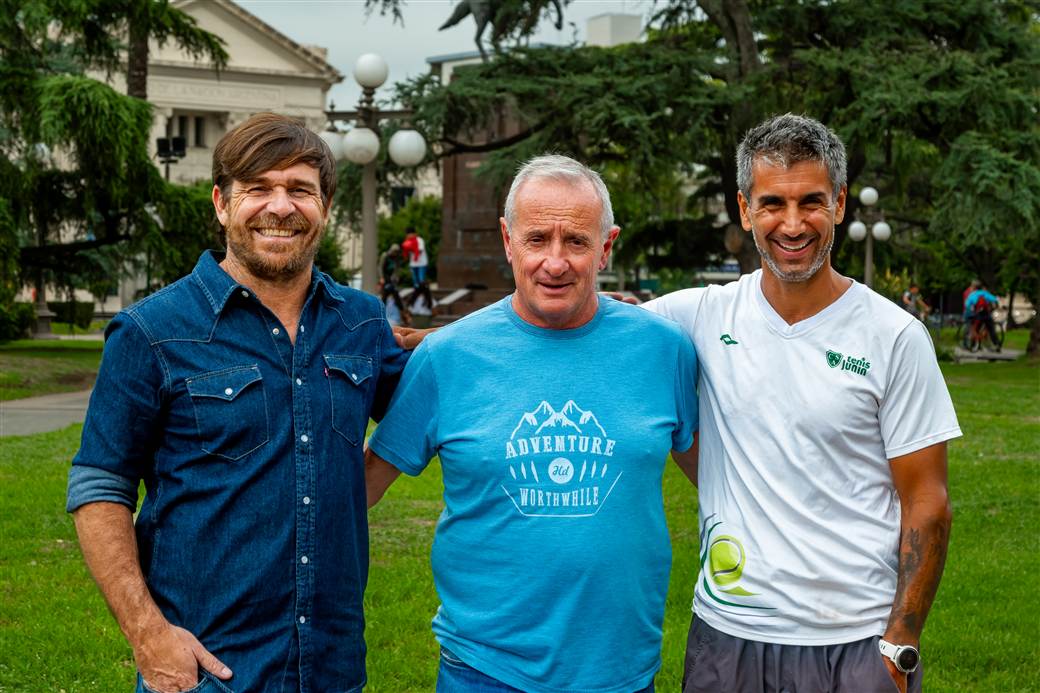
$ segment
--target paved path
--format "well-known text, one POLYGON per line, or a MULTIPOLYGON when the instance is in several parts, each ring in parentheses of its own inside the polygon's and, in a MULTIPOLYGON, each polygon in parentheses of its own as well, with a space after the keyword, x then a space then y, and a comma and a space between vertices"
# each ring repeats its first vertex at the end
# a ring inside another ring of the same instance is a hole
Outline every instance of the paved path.
POLYGON ((954 348, 954 360, 958 363, 968 362, 993 361, 1013 361, 1022 356, 1025 352, 1021 350, 1009 349, 1004 349, 1000 352, 994 352, 984 348, 974 352, 966 350, 959 346, 954 348))
POLYGON ((0 436, 28 435, 62 429, 72 424, 83 423, 91 390, 57 394, 0 402, 0 436))

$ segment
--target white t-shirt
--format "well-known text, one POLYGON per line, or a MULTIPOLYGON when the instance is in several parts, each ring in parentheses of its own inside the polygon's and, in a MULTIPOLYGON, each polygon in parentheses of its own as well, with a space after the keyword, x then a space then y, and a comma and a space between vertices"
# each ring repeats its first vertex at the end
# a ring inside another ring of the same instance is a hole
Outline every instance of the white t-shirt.
POLYGON ((728 285, 678 291, 645 304, 648 309, 679 322, 695 345, 701 363, 699 477, 701 565, 694 596, 695 614, 716 629, 746 639, 784 644, 815 645, 849 642, 884 633, 897 583, 900 504, 892 482, 888 460, 961 435, 954 410, 925 327, 903 309, 856 282, 841 297, 818 314, 789 326, 764 299, 760 269, 728 285))
POLYGON ((418 252, 416 255, 410 255, 409 266, 413 267, 428 266, 428 257, 424 241, 421 237, 417 236, 416 237, 418 252))

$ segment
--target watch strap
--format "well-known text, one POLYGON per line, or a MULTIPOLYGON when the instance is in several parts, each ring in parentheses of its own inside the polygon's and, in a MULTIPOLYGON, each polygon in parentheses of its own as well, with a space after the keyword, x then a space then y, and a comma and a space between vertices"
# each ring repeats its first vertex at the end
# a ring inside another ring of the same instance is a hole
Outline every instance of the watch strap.
POLYGON ((916 647, 905 645, 897 645, 888 641, 881 637, 878 642, 880 653, 884 656, 890 659, 899 671, 909 674, 916 670, 920 662, 920 654, 916 647), (916 655, 914 667, 907 669, 903 668, 899 662, 899 657, 903 650, 911 650, 916 655))

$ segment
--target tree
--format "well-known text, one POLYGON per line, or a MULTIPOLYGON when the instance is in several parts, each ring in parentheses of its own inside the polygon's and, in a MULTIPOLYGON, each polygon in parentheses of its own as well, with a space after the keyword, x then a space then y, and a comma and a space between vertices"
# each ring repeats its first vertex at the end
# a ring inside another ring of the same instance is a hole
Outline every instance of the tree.
MULTIPOLYGON (((939 197, 929 230, 935 240, 935 256, 950 265, 970 268, 975 276, 982 277, 989 286, 1020 290, 1028 296, 1034 307, 1040 307, 1040 211, 1035 200, 1040 190, 1040 139, 1035 132, 1008 132, 997 141, 973 131, 955 142, 938 175, 940 183, 936 191, 939 197), (999 199, 1001 204, 989 203, 999 199)), ((1032 354, 1040 353, 1040 316, 1032 320, 1028 352, 1032 354)))
POLYGON ((152 120, 151 106, 141 99, 124 96, 87 74, 91 70, 111 73, 123 65, 129 17, 141 17, 152 22, 149 31, 161 40, 181 41, 191 53, 208 53, 219 66, 226 58, 217 38, 199 30, 191 19, 162 0, 36 0, 30 3, 0 0, 0 78, 5 86, 0 99, 0 244, 19 247, 17 262, 0 264, 0 309, 9 304, 17 287, 27 277, 35 275, 39 287, 45 279, 74 276, 87 285, 102 281, 113 266, 123 266, 143 254, 159 276, 178 263, 186 244, 171 240, 181 234, 187 193, 164 182, 148 158, 148 141, 152 120), (100 249, 104 249, 106 262, 98 262, 100 249))
MULTIPOLYGON (((519 160, 544 151, 563 151, 606 171, 611 188, 626 178, 646 181, 645 201, 632 209, 654 209, 660 182, 676 175, 702 184, 691 194, 718 198, 728 218, 684 213, 657 231, 709 252, 727 224, 738 221, 734 153, 745 129, 774 113, 803 112, 828 124, 842 136, 848 148, 850 192, 870 183, 881 191, 885 215, 899 235, 913 237, 908 247, 882 252, 882 261, 912 257, 923 267, 935 267, 940 256, 952 264, 955 282, 973 271, 990 279, 996 289, 1038 287, 1025 247, 1038 247, 1010 237, 1013 228, 1026 239, 1035 239, 1040 206, 1040 187, 1027 185, 1038 176, 1038 114, 1040 107, 1040 44, 1036 11, 1025 0, 900 0, 885 4, 816 0, 671 0, 661 3, 645 42, 610 48, 517 48, 485 64, 458 69, 449 86, 425 76, 397 86, 399 99, 418 113, 417 124, 442 155, 475 149, 465 137, 486 130, 488 116, 507 109, 520 121, 518 135, 475 148, 489 153, 481 173, 505 183, 519 160), (971 231, 951 233, 950 224, 970 213, 971 231)), ((853 193, 833 248, 835 264, 840 268, 853 251, 844 249, 845 229, 859 206, 853 193)), ((745 242, 738 258, 744 271, 758 265, 752 245, 745 242)), ((398 6, 401 0, 369 0, 370 6, 398 6)), ((1040 304, 1039 288, 1029 288, 1035 306, 1040 304)), ((940 285, 951 280, 935 273, 930 278, 940 285)))
POLYGON ((101 4, 110 13, 112 26, 124 26, 128 38, 127 55, 127 94, 142 99, 147 99, 149 40, 155 40, 160 46, 172 39, 182 50, 195 58, 209 57, 217 71, 221 70, 226 64, 228 57, 220 38, 199 28, 193 17, 170 6, 168 0, 103 0, 101 4))
POLYGON ((339 242, 337 230, 334 225, 329 225, 320 241, 315 258, 315 264, 323 271, 331 276, 336 282, 346 285, 350 285, 353 271, 342 267, 342 259, 343 255, 342 248, 339 242))

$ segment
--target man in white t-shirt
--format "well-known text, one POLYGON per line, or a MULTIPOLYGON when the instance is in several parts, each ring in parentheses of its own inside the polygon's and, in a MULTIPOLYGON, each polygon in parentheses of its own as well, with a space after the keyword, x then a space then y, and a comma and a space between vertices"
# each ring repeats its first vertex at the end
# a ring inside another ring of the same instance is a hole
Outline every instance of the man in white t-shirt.
POLYGON ((943 571, 951 519, 946 480, 946 441, 961 434, 926 328, 900 307, 831 268, 830 257, 835 225, 843 219, 847 191, 845 148, 835 134, 814 119, 787 114, 750 129, 737 154, 740 218, 759 250, 764 268, 728 285, 680 291, 648 303, 646 307, 681 323, 701 358, 699 472, 701 564, 686 655, 684 691, 852 691, 921 690, 920 635, 943 571))
POLYGON ((425 243, 422 237, 417 234, 413 228, 409 227, 407 230, 406 237, 402 245, 402 249, 409 261, 409 266, 412 273, 413 286, 418 287, 426 282, 426 273, 428 265, 428 257, 425 243))

